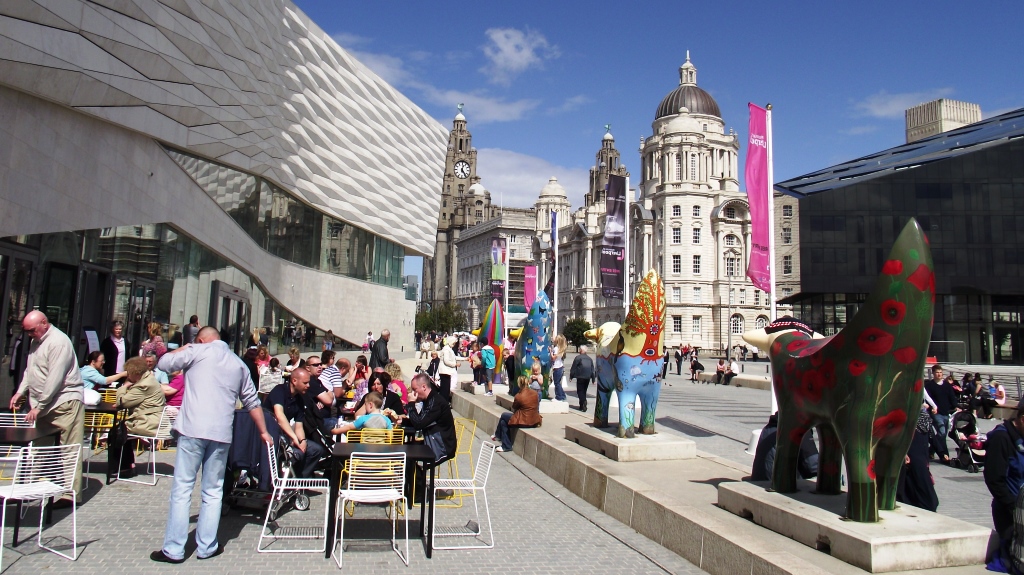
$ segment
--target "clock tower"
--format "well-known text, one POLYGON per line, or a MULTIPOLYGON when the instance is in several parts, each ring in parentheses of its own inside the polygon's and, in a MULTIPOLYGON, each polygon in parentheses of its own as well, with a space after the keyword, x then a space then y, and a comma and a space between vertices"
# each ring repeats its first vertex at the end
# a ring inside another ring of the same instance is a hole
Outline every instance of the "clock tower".
POLYGON ((477 151, 472 145, 471 135, 466 126, 461 103, 450 132, 444 174, 441 187, 441 205, 437 225, 436 243, 434 256, 424 264, 423 301, 432 304, 453 301, 455 293, 456 270, 454 265, 457 260, 455 244, 462 230, 495 217, 498 208, 491 206, 490 195, 483 187, 477 174, 477 151))

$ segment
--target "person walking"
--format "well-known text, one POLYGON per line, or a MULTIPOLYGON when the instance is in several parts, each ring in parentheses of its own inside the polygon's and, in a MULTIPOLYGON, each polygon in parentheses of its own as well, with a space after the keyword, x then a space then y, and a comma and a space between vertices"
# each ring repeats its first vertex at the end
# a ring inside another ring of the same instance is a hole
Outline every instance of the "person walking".
POLYGON ((676 362, 677 370, 677 376, 681 375, 681 371, 683 359, 684 355, 683 354, 682 349, 677 347, 674 356, 676 362))
POLYGON ((589 349, 585 345, 579 347, 579 353, 574 359, 571 365, 569 378, 576 380, 577 393, 579 405, 579 409, 582 413, 587 411, 587 393, 590 384, 594 377, 594 366, 593 361, 587 353, 589 349))
POLYGON ((373 344, 370 351, 370 361, 369 365, 371 369, 383 368, 392 361, 389 357, 388 343, 391 335, 389 330, 385 329, 380 332, 380 336, 373 344))
POLYGON ((931 440, 931 444, 929 448, 929 455, 936 454, 944 464, 949 464, 950 460, 946 436, 948 431, 950 415, 955 412, 959 401, 958 395, 951 385, 945 382, 943 376, 943 367, 937 364, 932 367, 932 379, 925 381, 924 386, 926 391, 936 405, 936 410, 931 416, 935 433, 931 440))
POLYGON ((218 331, 209 325, 199 331, 194 344, 186 345, 161 357, 158 366, 168 373, 184 371, 186 382, 184 399, 173 428, 178 442, 163 548, 149 554, 152 561, 180 564, 185 560, 185 545, 188 535, 192 492, 201 467, 202 471, 202 499, 196 529, 197 558, 205 560, 223 553, 223 546, 218 543, 217 534, 220 519, 224 477, 232 433, 235 405, 239 400, 252 419, 264 442, 271 445, 274 438, 268 433, 256 389, 248 369, 220 338, 218 331))
MULTIPOLYGON (((61 330, 51 325, 43 312, 35 310, 28 313, 22 321, 23 333, 32 338, 23 379, 15 394, 11 398, 9 406, 12 412, 18 411, 27 396, 30 409, 25 419, 45 434, 59 433, 58 445, 81 445, 84 437, 84 383, 79 371, 77 359, 72 342, 61 330)), ((81 465, 77 465, 73 484, 76 500, 81 500, 81 465)), ((71 499, 62 499, 53 504, 53 508, 70 508, 72 503, 71 499)))

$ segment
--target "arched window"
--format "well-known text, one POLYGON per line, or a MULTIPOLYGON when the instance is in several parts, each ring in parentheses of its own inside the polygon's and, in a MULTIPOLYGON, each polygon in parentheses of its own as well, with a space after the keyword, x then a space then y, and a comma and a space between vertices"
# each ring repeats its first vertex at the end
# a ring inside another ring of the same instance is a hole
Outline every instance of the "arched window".
POLYGON ((756 318, 755 329, 762 329, 768 326, 769 321, 768 317, 761 315, 756 318))
POLYGON ((742 315, 737 314, 730 317, 730 330, 732 334, 742 334, 744 331, 744 319, 742 315))
POLYGON ((730 234, 725 237, 725 246, 731 247, 736 246, 738 242, 738 238, 734 235, 730 234))

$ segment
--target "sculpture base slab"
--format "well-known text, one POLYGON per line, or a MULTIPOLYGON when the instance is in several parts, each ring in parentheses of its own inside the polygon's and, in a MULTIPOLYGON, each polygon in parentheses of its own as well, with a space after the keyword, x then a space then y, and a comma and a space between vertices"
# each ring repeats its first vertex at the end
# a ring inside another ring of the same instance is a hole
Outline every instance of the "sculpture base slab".
MULTIPOLYGON (((476 395, 482 395, 486 394, 486 385, 477 385, 472 381, 468 381, 466 382, 461 382, 461 389, 465 392, 476 395)), ((491 386, 495 395, 508 393, 508 385, 495 384, 491 386)))
POLYGON ((694 459, 697 455, 696 443, 691 440, 668 434, 643 435, 638 433, 633 439, 619 438, 614 435, 617 427, 596 428, 591 424, 567 424, 565 428, 565 435, 567 439, 613 460, 622 462, 639 461, 694 459))
MULTIPOLYGON (((538 411, 542 414, 565 414, 569 413, 569 403, 564 401, 560 402, 552 400, 541 400, 538 411)), ((500 406, 507 410, 512 411, 513 401, 513 397, 507 394, 507 388, 504 393, 500 395, 496 392, 495 397, 495 402, 500 406)))
POLYGON ((895 511, 880 511, 880 521, 876 523, 862 523, 844 520, 839 517, 845 512, 846 495, 819 495, 809 491, 814 485, 809 482, 800 482, 806 490, 790 494, 765 491, 770 482, 726 482, 718 485, 718 506, 765 528, 827 553, 838 559, 872 573, 879 573, 984 564, 992 530, 907 505, 899 505, 895 511))

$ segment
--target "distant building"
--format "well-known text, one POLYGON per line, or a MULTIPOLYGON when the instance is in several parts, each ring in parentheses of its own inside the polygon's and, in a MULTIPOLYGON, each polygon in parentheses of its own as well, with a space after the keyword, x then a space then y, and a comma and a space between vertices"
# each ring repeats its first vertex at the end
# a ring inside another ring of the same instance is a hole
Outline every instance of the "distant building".
POLYGON ((910 143, 981 121, 981 110, 978 104, 947 99, 939 99, 909 108, 905 111, 906 127, 906 142, 910 143))
POLYGON ((795 314, 821 333, 830 334, 842 329, 871 292, 896 237, 910 218, 916 218, 928 235, 934 264, 936 297, 929 355, 945 363, 1024 364, 1024 288, 1024 253, 1020 249, 1024 231, 1024 107, 984 121, 826 168, 775 185, 776 189, 799 198, 800 291, 791 298, 795 314))
POLYGON ((406 275, 403 279, 403 284, 406 294, 406 299, 409 300, 416 301, 419 290, 419 277, 415 275, 406 275))

